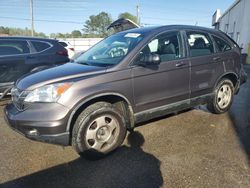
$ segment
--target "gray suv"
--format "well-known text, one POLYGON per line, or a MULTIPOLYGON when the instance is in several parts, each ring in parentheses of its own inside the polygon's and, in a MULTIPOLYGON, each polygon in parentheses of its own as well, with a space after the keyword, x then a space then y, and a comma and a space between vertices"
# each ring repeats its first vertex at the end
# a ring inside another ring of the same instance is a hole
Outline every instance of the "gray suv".
POLYGON ((240 49, 236 43, 225 34, 219 31, 205 28, 190 26, 162 26, 158 27, 139 28, 120 32, 105 39, 80 56, 73 62, 29 75, 17 81, 12 91, 12 103, 6 106, 5 113, 6 120, 13 129, 30 139, 63 145, 72 145, 77 152, 86 156, 101 155, 109 153, 121 145, 126 135, 126 130, 132 130, 137 123, 202 104, 207 104, 208 109, 213 113, 219 114, 225 112, 230 108, 234 96, 239 90, 241 84, 245 82, 247 78, 240 62, 240 49))

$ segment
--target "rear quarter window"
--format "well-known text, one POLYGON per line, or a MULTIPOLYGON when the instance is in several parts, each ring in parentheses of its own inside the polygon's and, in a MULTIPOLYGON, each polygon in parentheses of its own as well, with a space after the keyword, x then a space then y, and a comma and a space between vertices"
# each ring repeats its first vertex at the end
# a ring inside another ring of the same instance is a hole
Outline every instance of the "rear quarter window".
POLYGON ((29 46, 27 41, 20 41, 16 40, 12 39, 14 40, 0 40, 0 55, 13 55, 26 54, 30 52, 29 46))
POLYGON ((229 43, 222 39, 218 37, 214 36, 213 37, 213 38, 215 42, 217 49, 218 52, 223 52, 230 51, 232 49, 229 43))
POLYGON ((45 50, 51 47, 51 45, 49 43, 37 41, 32 41, 32 44, 37 52, 40 52, 45 50))

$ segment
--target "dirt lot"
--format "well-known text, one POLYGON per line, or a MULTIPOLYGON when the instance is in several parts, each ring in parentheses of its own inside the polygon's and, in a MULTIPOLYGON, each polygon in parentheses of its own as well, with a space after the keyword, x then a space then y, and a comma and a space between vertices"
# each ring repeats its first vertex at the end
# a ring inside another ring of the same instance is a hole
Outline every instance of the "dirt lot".
POLYGON ((235 98, 234 103, 229 113, 221 115, 215 115, 208 113, 205 107, 201 107, 185 112, 179 114, 166 117, 147 123, 137 128, 135 133, 129 134, 123 146, 107 157, 101 160, 95 161, 89 161, 82 159, 69 147, 62 147, 30 141, 11 130, 4 121, 3 116, 3 110, 5 102, 0 103, 0 188, 12 187, 17 188, 22 187, 26 188, 31 187, 162 187, 250 187, 250 81, 248 81, 235 98))

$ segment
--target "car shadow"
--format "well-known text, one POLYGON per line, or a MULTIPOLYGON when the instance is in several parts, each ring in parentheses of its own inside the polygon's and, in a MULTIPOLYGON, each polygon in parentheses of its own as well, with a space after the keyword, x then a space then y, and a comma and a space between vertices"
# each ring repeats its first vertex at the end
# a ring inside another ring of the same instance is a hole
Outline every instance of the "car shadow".
POLYGON ((40 187, 45 188, 58 187, 71 187, 69 188, 78 187, 130 187, 161 187, 163 183, 162 175, 160 169, 160 161, 151 154, 144 152, 141 147, 145 141, 143 135, 138 132, 131 132, 128 136, 128 146, 124 145, 111 154, 104 158, 95 161, 91 161, 80 158, 65 164, 60 165, 17 179, 5 183, 0 186, 2 188, 19 188, 40 187))
POLYGON ((229 112, 229 115, 234 125, 235 132, 236 132, 239 139, 243 148, 248 156, 248 161, 250 165, 250 82, 249 77, 250 79, 250 65, 246 70, 248 74, 248 78, 247 82, 243 85, 242 85, 239 93, 235 96, 233 104, 229 112))

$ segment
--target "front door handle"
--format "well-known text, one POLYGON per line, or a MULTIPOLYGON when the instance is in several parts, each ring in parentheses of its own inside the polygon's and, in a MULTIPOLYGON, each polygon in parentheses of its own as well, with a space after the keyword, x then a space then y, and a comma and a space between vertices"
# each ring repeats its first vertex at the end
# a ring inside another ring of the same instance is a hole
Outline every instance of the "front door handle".
POLYGON ((215 57, 214 56, 213 61, 217 62, 221 60, 221 57, 215 57))
POLYGON ((176 67, 181 67, 185 65, 185 63, 183 62, 178 62, 177 64, 176 62, 176 67))

